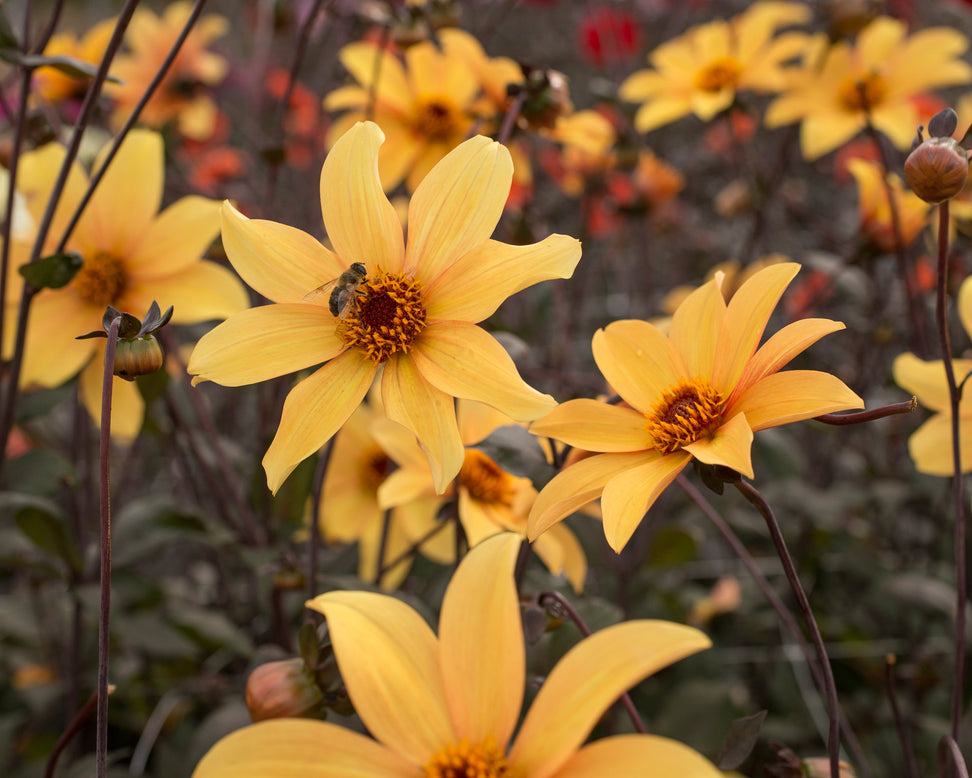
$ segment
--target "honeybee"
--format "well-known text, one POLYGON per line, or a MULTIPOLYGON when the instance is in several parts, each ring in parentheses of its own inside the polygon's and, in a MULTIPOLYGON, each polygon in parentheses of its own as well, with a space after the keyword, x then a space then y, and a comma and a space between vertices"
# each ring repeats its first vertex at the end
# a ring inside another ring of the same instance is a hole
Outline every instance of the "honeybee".
POLYGON ((329 291, 329 309, 333 316, 343 319, 351 308, 357 305, 357 289, 366 280, 367 274, 365 265, 360 262, 355 262, 337 278, 327 282, 308 293, 302 300, 307 302, 317 299, 329 291))

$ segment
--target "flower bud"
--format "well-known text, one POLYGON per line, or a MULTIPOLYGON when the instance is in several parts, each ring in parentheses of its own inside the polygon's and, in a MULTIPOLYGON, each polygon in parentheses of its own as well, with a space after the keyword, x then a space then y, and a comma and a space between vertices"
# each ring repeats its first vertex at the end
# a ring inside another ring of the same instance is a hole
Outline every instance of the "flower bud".
POLYGON ((314 717, 323 699, 323 695, 300 657, 265 663, 254 669, 247 680, 245 697, 247 707, 254 722, 273 718, 292 717, 314 717))
POLYGON ((153 335, 130 339, 119 339, 117 343, 113 370, 114 374, 128 381, 133 381, 137 376, 150 374, 160 369, 164 360, 164 356, 161 346, 153 335))
POLYGON ((914 193, 923 200, 930 203, 940 203, 953 197, 963 190, 968 174, 968 156, 966 150, 956 141, 950 137, 930 137, 918 145, 907 158, 904 167, 904 177, 914 193))

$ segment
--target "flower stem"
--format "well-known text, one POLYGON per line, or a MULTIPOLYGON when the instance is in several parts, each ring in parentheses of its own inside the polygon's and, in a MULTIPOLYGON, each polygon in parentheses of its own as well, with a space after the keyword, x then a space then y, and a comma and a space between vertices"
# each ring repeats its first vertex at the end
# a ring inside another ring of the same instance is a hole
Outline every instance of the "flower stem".
POLYGON ((382 530, 380 538, 377 560, 377 571, 375 576, 374 585, 380 587, 382 578, 388 571, 384 566, 384 561, 387 550, 388 540, 391 527, 392 515, 392 509, 388 508, 383 512, 382 523, 382 530))
POLYGON ((838 426, 869 422, 894 415, 906 414, 912 412, 917 408, 918 402, 916 397, 912 396, 910 400, 883 406, 878 408, 844 413, 830 413, 815 417, 815 421, 838 426))
POLYGON ((53 778, 60 757, 71 741, 84 725, 94 711, 98 700, 97 692, 92 694, 82 707, 73 718, 65 730, 58 739, 48 757, 42 778, 53 778))
POLYGON ((106 348, 102 395, 100 438, 100 517, 101 521, 100 544, 101 557, 100 564, 100 606, 98 660, 96 762, 98 778, 105 778, 107 771, 107 723, 110 601, 111 573, 110 463, 110 429, 115 355, 121 316, 116 316, 109 327, 106 348))
POLYGON ((310 521, 307 572, 307 599, 312 599, 318 594, 317 587, 317 565, 320 543, 320 510, 323 488, 333 448, 334 437, 332 436, 325 445, 320 457, 314 478, 312 497, 312 504, 310 521))
POLYGON ((944 778, 948 774, 946 771, 950 762, 953 767, 958 778, 969 778, 969 772, 960 749, 956 741, 953 737, 946 735, 941 738, 938 748, 938 773, 940 778, 944 778))
POLYGON ((793 594, 809 631, 823 676, 829 716, 828 750, 831 778, 840 778, 840 714, 835 682, 823 640, 808 600, 787 547, 780 528, 771 508, 759 491, 749 484, 739 480, 733 482, 737 489, 760 513, 764 518, 793 594))
POLYGON ((897 696, 894 672, 894 667, 896 663, 896 657, 892 654, 887 654, 885 668, 885 677, 886 687, 898 736, 902 749, 908 778, 920 778, 909 730, 902 716, 897 696))

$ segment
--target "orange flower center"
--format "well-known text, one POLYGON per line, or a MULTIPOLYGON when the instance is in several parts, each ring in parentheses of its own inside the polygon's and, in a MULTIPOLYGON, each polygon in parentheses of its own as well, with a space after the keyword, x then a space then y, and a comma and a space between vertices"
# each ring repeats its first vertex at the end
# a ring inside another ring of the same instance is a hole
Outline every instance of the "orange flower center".
POLYGON ((434 98, 419 104, 416 109, 413 121, 413 126, 416 131, 430 140, 445 140, 456 134, 460 122, 457 109, 448 101, 440 98, 434 98))
POLYGON ((459 484, 468 490, 471 497, 480 502, 492 505, 512 506, 514 497, 514 485, 512 476, 501 468, 487 455, 477 449, 467 449, 459 475, 459 484))
POLYGON ((505 757, 490 736, 482 744, 472 745, 465 738, 456 744, 445 745, 425 766, 424 771, 426 778, 509 778, 510 774, 505 757))
POLYGON ((426 314, 421 285, 410 276, 401 273, 390 274, 380 270, 375 277, 370 278, 359 286, 356 293, 357 304, 348 307, 345 318, 339 321, 337 331, 349 346, 363 350, 376 363, 382 363, 398 352, 408 352, 413 342, 426 326, 426 314))
POLYGON ((847 110, 854 111, 872 110, 883 102, 887 93, 887 85, 885 80, 881 75, 874 73, 869 73, 861 77, 851 75, 844 79, 839 87, 838 96, 840 101, 847 110))
POLYGON ((712 387, 707 378, 684 379, 666 391, 650 413, 646 414, 645 428, 654 441, 655 448, 663 454, 669 454, 715 431, 720 424, 724 401, 719 392, 712 387))
POLYGON ((85 303, 96 307, 103 308, 112 303, 117 303, 127 288, 127 280, 124 266, 121 260, 114 256, 100 251, 92 257, 84 259, 82 267, 75 276, 72 282, 73 286, 81 300, 85 303))
POLYGON ((695 84, 699 90, 715 93, 720 91, 727 87, 735 87, 742 73, 742 67, 738 61, 730 57, 723 57, 712 61, 703 67, 696 75, 695 84))

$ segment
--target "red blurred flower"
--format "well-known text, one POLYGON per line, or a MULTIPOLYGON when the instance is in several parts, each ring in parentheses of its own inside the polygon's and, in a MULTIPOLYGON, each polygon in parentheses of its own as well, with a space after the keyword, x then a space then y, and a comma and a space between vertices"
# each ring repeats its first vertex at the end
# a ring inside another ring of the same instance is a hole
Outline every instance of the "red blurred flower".
POLYGON ((626 11, 605 7, 600 7, 586 14, 579 27, 581 50, 587 59, 596 66, 601 66, 628 62, 637 54, 641 46, 641 32, 633 16, 626 11))

